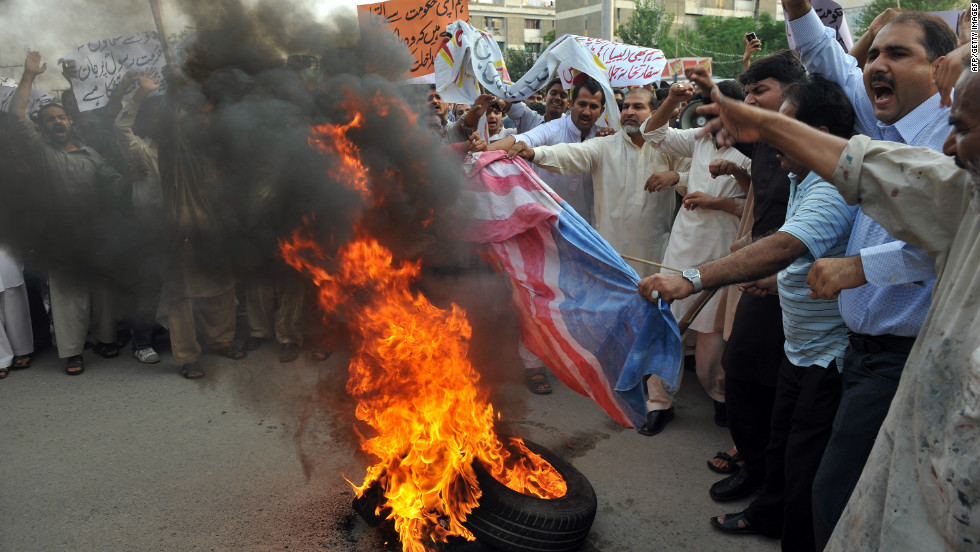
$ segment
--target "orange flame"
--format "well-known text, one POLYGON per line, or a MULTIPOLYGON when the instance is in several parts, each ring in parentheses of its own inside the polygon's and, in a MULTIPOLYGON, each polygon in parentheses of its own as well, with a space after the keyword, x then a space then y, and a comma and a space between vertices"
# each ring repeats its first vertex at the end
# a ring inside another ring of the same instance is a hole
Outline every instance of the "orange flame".
MULTIPOLYGON (((351 355, 347 391, 357 400, 356 417, 370 426, 376 435, 362 439, 361 447, 376 459, 359 487, 352 483, 359 497, 374 481, 379 483, 405 551, 421 552, 453 535, 473 540, 474 536, 462 524, 482 496, 471 463, 479 460, 498 481, 516 491, 546 499, 564 496, 568 486, 552 466, 526 448, 520 438, 504 443, 494 430, 495 412, 479 385, 479 376, 467 358, 468 342, 472 331, 463 310, 454 304, 448 311, 432 305, 426 297, 411 288, 420 276, 421 262, 394 261, 392 253, 360 229, 357 238, 339 251, 327 271, 328 256, 311 234, 308 224, 296 230, 291 239, 281 243, 282 256, 291 266, 310 275, 319 288, 319 301, 325 310, 344 322, 350 337, 351 355)), ((335 176, 352 188, 371 194, 368 170, 361 164, 358 148, 347 139, 347 132, 364 122, 357 111, 348 125, 322 125, 312 128, 311 146, 340 154, 345 164, 335 176)), ((387 115, 393 107, 376 97, 363 106, 387 115)))

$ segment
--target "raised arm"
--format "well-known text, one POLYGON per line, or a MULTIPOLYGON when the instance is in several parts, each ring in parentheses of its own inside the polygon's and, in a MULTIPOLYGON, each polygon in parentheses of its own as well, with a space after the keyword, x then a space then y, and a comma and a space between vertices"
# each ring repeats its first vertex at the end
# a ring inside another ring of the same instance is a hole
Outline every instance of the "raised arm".
POLYGON ((867 59, 868 52, 879 30, 886 24, 899 15, 902 11, 892 8, 888 8, 873 20, 867 31, 854 45, 848 53, 857 61, 858 67, 863 68, 867 59))
POLYGON ((712 103, 698 108, 698 113, 719 115, 699 131, 699 137, 717 131, 716 142, 720 145, 731 146, 738 142, 767 142, 828 180, 832 180, 837 161, 847 144, 846 140, 818 130, 796 120, 769 110, 764 110, 724 96, 715 85, 711 91, 712 103))
POLYGON ((783 0, 782 3, 785 10, 788 20, 794 20, 799 18, 808 13, 811 8, 811 4, 809 0, 783 0))
POLYGON ((675 110, 681 103, 690 99, 694 93, 693 88, 689 83, 677 82, 671 85, 668 97, 661 103, 659 108, 653 113, 644 126, 644 132, 651 132, 664 126, 669 123, 675 110))
POLYGON ((12 97, 8 108, 8 112, 12 113, 16 118, 21 119, 25 118, 30 98, 30 93, 36 76, 43 73, 46 69, 47 65, 41 62, 41 56, 39 52, 35 51, 30 51, 26 57, 23 74, 19 83, 12 97))
POLYGON ((143 141, 134 134, 132 128, 138 111, 143 100, 151 93, 159 88, 161 84, 143 75, 134 75, 133 79, 137 81, 139 88, 132 100, 120 108, 120 111, 114 122, 117 141, 121 151, 130 159, 136 156, 136 152, 141 151, 145 148, 143 141))
POLYGON ((761 39, 755 38, 750 41, 748 38, 748 33, 744 36, 745 48, 743 55, 743 68, 748 68, 751 63, 752 54, 762 49, 761 39))

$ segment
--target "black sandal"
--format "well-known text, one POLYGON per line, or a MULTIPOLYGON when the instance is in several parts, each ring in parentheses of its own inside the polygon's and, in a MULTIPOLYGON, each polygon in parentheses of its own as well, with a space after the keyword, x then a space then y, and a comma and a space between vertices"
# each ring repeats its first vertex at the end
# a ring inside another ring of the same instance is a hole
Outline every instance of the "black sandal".
POLYGON ((743 512, 724 514, 724 521, 718 521, 719 516, 714 516, 710 518, 711 525, 727 533, 733 534, 748 535, 761 534, 761 532, 753 527, 745 517, 743 512))
POLYGON ((212 353, 233 360, 240 360, 246 358, 247 352, 232 344, 223 347, 214 349, 210 349, 212 353))
POLYGON ((742 460, 741 455, 738 453, 731 455, 727 454, 727 452, 719 451, 712 459, 707 461, 708 468, 719 474, 732 474, 736 472, 740 469, 737 463, 742 460), (727 462, 727 468, 719 468, 710 461, 715 459, 719 459, 727 462))
POLYGON ((7 368, 0 368, 0 379, 2 379, 6 378, 9 374, 9 369, 7 368))
POLYGON ((30 368, 32 364, 32 354, 25 355, 18 355, 13 357, 13 362, 10 368, 14 370, 25 369, 30 368))
POLYGON ((119 349, 114 343, 103 343, 101 342, 93 344, 92 349, 94 352, 107 359, 119 357, 119 349))
POLYGON ((196 361, 191 363, 186 363, 181 366, 181 375, 188 379, 198 379, 203 378, 205 374, 196 361))
POLYGON ((66 365, 66 373, 71 376, 76 376, 82 374, 84 371, 84 358, 80 355, 76 355, 67 358, 66 365))

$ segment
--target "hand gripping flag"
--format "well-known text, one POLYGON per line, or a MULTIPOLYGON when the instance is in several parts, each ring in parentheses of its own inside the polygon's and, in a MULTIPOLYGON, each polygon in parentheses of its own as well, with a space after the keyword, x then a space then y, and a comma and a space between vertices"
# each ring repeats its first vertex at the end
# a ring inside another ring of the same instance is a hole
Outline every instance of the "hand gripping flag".
POLYGON ((683 350, 676 323, 666 303, 655 304, 637 295, 638 275, 593 228, 536 176, 523 159, 508 160, 503 151, 474 154, 467 163, 467 179, 461 199, 471 211, 472 221, 465 240, 486 245, 512 282, 513 300, 520 318, 522 340, 568 387, 592 399, 619 423, 630 428, 642 424, 646 415, 642 381, 645 374, 659 375, 668 386, 675 387, 683 350))

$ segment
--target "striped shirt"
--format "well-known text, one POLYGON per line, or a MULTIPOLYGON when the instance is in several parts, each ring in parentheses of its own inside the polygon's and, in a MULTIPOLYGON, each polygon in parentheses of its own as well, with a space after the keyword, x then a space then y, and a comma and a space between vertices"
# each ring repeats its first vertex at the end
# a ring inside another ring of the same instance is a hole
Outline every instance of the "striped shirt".
POLYGON ((800 240, 808 251, 779 272, 777 280, 785 335, 785 354, 794 365, 803 367, 814 365, 826 367, 836 359, 838 368, 842 366, 842 357, 847 345, 847 329, 841 316, 837 300, 811 299, 806 278, 816 258, 844 256, 850 232, 858 207, 846 205, 834 185, 822 179, 813 171, 801 183, 795 174, 790 174, 790 195, 786 221, 779 231, 787 233, 800 240))

